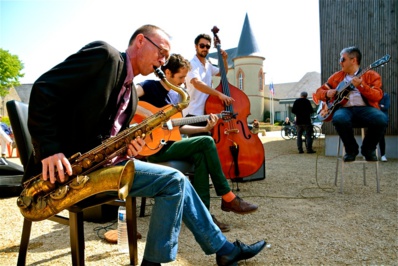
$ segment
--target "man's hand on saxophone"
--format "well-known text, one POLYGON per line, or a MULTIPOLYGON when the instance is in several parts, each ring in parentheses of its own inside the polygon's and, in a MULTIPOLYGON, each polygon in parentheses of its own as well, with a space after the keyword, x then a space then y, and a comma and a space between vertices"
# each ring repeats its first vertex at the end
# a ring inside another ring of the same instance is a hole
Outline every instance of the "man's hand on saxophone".
POLYGON ((143 148, 145 145, 145 141, 143 138, 139 137, 137 137, 137 138, 131 141, 130 144, 127 145, 127 155, 130 157, 135 157, 137 156, 139 152, 141 152, 143 148))
POLYGON ((57 153, 42 160, 42 172, 43 180, 47 180, 50 179, 50 182, 53 184, 57 181, 61 182, 62 183, 68 180, 67 179, 64 172, 65 168, 68 175, 72 175, 72 168, 69 161, 68 160, 63 153, 57 153), (55 170, 57 170, 58 174, 58 180, 55 174, 55 170))
MULTIPOLYGON (((42 176, 44 181, 49 180, 53 185, 56 181, 61 183, 66 182, 68 178, 65 174, 65 170, 70 177, 72 174, 72 168, 70 163, 63 153, 57 153, 42 160, 42 176), (55 175, 57 171, 58 175, 55 175)), ((131 141, 127 146, 127 155, 130 157, 136 157, 142 150, 145 145, 145 141, 142 137, 138 137, 131 141)))

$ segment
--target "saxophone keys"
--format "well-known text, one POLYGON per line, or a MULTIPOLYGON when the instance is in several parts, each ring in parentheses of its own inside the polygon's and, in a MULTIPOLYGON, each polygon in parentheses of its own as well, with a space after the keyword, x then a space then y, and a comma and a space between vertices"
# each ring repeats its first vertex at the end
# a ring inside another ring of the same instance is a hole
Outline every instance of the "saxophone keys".
POLYGON ((80 165, 74 165, 72 168, 72 175, 76 175, 80 174, 83 170, 82 166, 80 165))
POLYGON ((45 199, 46 198, 40 197, 37 200, 36 205, 34 205, 36 210, 41 210, 45 208, 47 205, 47 203, 45 199))
POLYGON ((69 186, 67 185, 59 187, 57 190, 56 190, 50 194, 50 196, 52 199, 59 200, 65 197, 67 193, 69 190, 69 186))
POLYGON ((92 161, 90 159, 86 158, 82 161, 82 167, 85 169, 87 169, 91 167, 92 165, 92 161))
POLYGON ((20 208, 26 208, 30 206, 32 202, 32 197, 24 196, 20 196, 19 198, 18 196, 17 202, 17 206, 20 208))
POLYGON ((115 147, 113 146, 108 146, 105 151, 106 154, 108 155, 112 154, 115 150, 115 147))
POLYGON ((85 184, 89 181, 90 178, 87 175, 83 176, 80 175, 76 177, 69 185, 72 189, 79 189, 83 188, 85 184))
POLYGON ((103 161, 104 159, 104 155, 99 153, 100 154, 96 154, 94 158, 94 161, 98 163, 103 161))
POLYGON ((134 139, 142 135, 143 134, 145 133, 140 129, 138 130, 134 133, 134 139))

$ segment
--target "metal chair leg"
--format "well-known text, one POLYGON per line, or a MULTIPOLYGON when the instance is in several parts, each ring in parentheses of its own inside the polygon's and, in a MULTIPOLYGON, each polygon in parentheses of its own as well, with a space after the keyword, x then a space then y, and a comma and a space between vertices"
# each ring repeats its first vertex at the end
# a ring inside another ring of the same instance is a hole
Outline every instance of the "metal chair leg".
MULTIPOLYGON (((344 160, 345 149, 343 145, 342 154, 340 157, 340 151, 342 143, 341 144, 341 140, 339 137, 338 143, 337 154, 337 158, 335 176, 335 186, 337 186, 338 173, 339 165, 339 160, 341 160, 341 176, 340 189, 340 193, 343 193, 344 173, 344 169, 345 165, 344 160)), ((366 160, 364 156, 363 161, 356 161, 351 163, 362 163, 363 165, 363 182, 365 186, 367 186, 366 173, 366 164, 370 164, 369 163, 373 164, 374 162, 376 169, 376 177, 377 193, 380 193, 380 186, 379 165, 379 161, 373 162, 366 161, 366 160)), ((365 128, 361 128, 361 132, 362 142, 365 136, 365 128)), ((376 148, 376 156, 378 159, 378 151, 376 148)))
POLYGON ((335 176, 335 186, 337 186, 338 172, 339 167, 339 163, 340 159, 342 160, 342 157, 341 159, 340 156, 340 148, 341 142, 340 138, 338 138, 338 142, 337 155, 336 167, 335 176))

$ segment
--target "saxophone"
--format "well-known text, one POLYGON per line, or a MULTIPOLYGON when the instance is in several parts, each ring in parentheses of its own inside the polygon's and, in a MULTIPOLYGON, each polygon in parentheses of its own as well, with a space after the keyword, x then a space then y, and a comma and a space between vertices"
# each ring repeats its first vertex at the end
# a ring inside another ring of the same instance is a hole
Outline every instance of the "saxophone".
POLYGON ((161 70, 154 67, 155 73, 169 88, 176 91, 181 97, 181 102, 175 105, 169 105, 158 112, 147 118, 139 124, 126 129, 120 132, 115 136, 103 141, 102 144, 83 154, 79 153, 72 156, 69 160, 72 167, 72 175, 68 176, 68 181, 62 183, 57 183, 53 184, 42 179, 42 173, 28 180, 23 184, 24 188, 17 200, 17 204, 23 216, 27 219, 33 221, 40 221, 48 218, 71 206, 84 199, 99 193, 110 191, 117 191, 119 198, 124 200, 128 195, 130 189, 133 183, 135 167, 133 161, 129 160, 124 166, 117 166, 103 167, 117 156, 126 154, 127 148, 127 144, 139 136, 143 138, 153 130, 161 125, 172 117, 172 116, 188 106, 189 102, 189 96, 183 89, 168 82, 161 70))

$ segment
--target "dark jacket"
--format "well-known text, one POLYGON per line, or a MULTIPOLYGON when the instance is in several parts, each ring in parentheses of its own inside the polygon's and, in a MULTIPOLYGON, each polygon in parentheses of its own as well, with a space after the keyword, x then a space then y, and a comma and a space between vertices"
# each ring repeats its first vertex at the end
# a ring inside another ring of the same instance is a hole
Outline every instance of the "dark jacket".
MULTIPOLYGON (((89 44, 44 74, 34 83, 30 97, 28 125, 32 138, 34 160, 30 158, 29 168, 25 176, 40 173, 41 169, 41 160, 57 153, 64 153, 67 158, 78 152, 83 153, 99 145, 104 137, 108 136, 115 117, 117 97, 125 80, 127 73, 125 54, 120 52, 105 42, 98 41, 89 44), (34 170, 31 168, 35 164, 34 170)), ((127 127, 135 111, 137 100, 136 90, 132 90, 131 103, 127 109, 128 117, 123 128, 127 127)))

